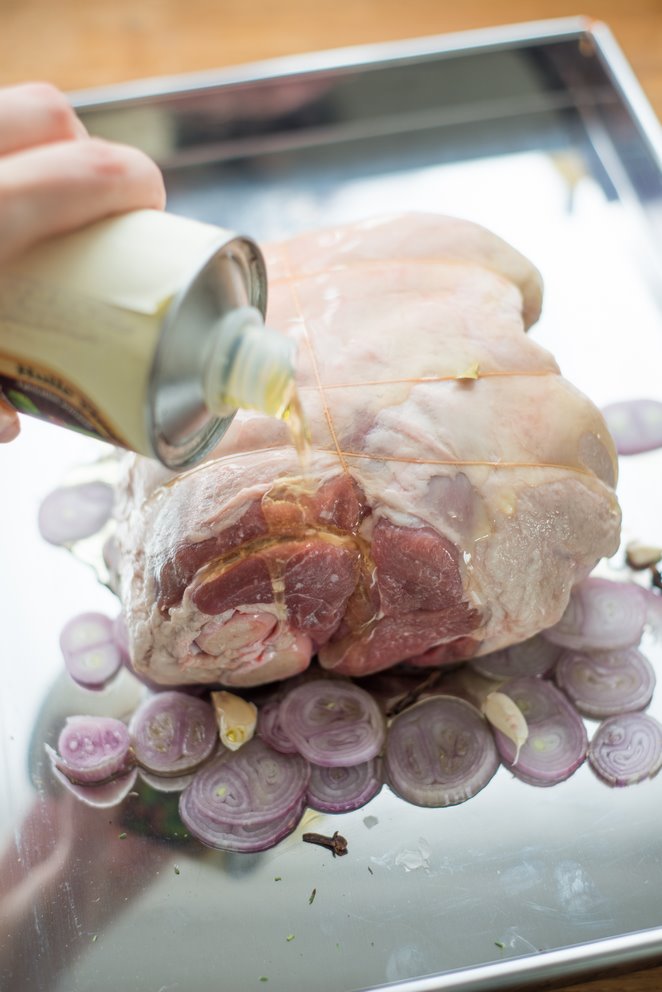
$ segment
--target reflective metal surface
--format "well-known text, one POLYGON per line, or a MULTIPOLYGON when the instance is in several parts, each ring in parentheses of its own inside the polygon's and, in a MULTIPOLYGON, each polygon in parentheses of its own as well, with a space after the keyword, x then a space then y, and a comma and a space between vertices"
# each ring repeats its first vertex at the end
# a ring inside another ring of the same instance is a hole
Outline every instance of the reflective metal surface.
MULTIPOLYGON (((63 794, 44 766, 43 743, 55 739, 64 715, 93 707, 122 714, 137 691, 129 676, 101 695, 73 689, 61 674, 58 631, 72 613, 97 608, 115 612, 113 598, 79 562, 40 541, 35 524, 39 499, 75 465, 99 455, 95 442, 35 423, 26 423, 22 441, 3 451, 3 683, 0 698, 2 773, 0 880, 0 988, 5 992, 200 992, 253 989, 343 992, 392 985, 400 991, 508 989, 662 957, 662 776, 628 789, 609 790, 584 766, 568 782, 548 790, 526 786, 502 769, 481 795, 447 811, 409 807, 386 790, 364 809, 341 817, 315 815, 315 830, 347 836, 350 855, 334 860, 328 851, 300 843, 302 829, 264 856, 230 856, 209 851, 182 836, 172 800, 144 789, 117 811, 90 811, 63 794)), ((395 210, 437 210, 463 215, 494 229, 531 257, 545 276, 544 317, 532 333, 555 353, 565 374, 598 403, 633 396, 661 396, 662 311, 660 138, 651 114, 607 32, 572 21, 318 57, 210 77, 164 81, 78 97, 89 128, 133 140, 158 156, 166 171, 170 208, 265 239, 308 227, 395 210)), ((624 538, 662 544, 659 492, 662 458, 656 453, 623 460, 619 491, 625 515, 624 538)), ((661 646, 648 641, 645 648, 656 666, 662 666, 661 646)), ((662 686, 650 710, 662 718, 662 686)))

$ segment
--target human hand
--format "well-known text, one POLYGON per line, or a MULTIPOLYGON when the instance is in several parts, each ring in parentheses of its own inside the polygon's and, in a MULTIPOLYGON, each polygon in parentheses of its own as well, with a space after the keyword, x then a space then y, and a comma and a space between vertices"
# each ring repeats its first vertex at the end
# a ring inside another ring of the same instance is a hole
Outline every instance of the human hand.
MULTIPOLYGON (((0 89, 0 266, 42 239, 76 229, 101 218, 139 208, 163 209, 165 201, 164 185, 159 169, 150 159, 137 149, 90 137, 63 94, 48 83, 29 83, 0 89)), ((19 432, 19 421, 14 409, 0 399, 0 442, 12 440, 19 432)))

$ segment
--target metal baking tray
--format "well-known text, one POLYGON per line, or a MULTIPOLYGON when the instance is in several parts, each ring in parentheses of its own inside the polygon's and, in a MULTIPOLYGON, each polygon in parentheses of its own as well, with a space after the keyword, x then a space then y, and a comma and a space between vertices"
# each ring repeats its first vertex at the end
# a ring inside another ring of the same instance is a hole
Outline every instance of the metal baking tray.
MULTIPOLYGON (((299 832, 261 856, 232 856, 209 851, 183 838, 170 802, 149 795, 110 812, 89 811, 63 795, 44 768, 43 741, 53 739, 65 714, 94 708, 120 713, 135 690, 129 676, 99 696, 72 689, 62 675, 57 640, 63 622, 81 609, 116 610, 112 597, 78 561, 40 541, 35 524, 38 501, 74 467, 98 456, 100 448, 85 437, 26 422, 22 440, 2 451, 3 609, 1 720, 0 987, 5 992, 196 992, 248 990, 342 992, 390 987, 394 992, 517 989, 662 960, 662 776, 628 789, 609 790, 584 766, 568 781, 550 790, 523 785, 503 769, 476 799, 448 810, 425 810, 406 805, 386 790, 363 810, 340 817, 317 816, 315 830, 347 836, 350 856, 339 859, 301 842, 299 832)), ((599 404, 635 395, 659 396, 662 364, 662 194, 660 129, 609 30, 603 25, 572 19, 319 54, 184 78, 154 80, 73 96, 90 130, 143 146, 164 168, 171 209, 267 239, 299 230, 396 210, 432 210, 466 216, 494 229, 534 260, 547 282, 544 315, 532 334, 556 353, 564 373, 599 404)), ((624 512, 624 538, 662 543, 658 493, 662 462, 658 453, 623 460, 619 490, 624 512)), ((645 646, 654 664, 662 664, 660 646, 645 646)), ((662 716, 662 687, 650 710, 662 716)))

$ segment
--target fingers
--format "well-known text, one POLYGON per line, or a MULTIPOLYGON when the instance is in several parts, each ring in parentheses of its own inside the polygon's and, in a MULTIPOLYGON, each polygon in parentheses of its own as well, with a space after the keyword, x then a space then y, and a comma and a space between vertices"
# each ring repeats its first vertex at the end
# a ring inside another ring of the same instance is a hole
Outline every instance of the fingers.
POLYGON ((135 149, 90 138, 64 95, 48 83, 31 83, 0 89, 0 264, 43 238, 69 231, 110 215, 147 207, 162 209, 165 202, 163 180, 156 165, 135 149))
POLYGON ((82 141, 63 141, 31 148, 0 159, 0 263, 24 250, 43 238, 75 229, 107 216, 140 208, 162 209, 165 202, 163 179, 157 166, 137 149, 92 138, 82 141))
POLYGON ((18 416, 15 410, 0 397, 0 444, 11 441, 18 435, 20 428, 20 424, 18 416))
MULTIPOLYGON (((158 167, 138 149, 90 138, 64 95, 48 83, 32 83, 0 89, 0 265, 44 238, 71 231, 108 216, 141 208, 163 209, 165 202, 164 183, 158 167)), ((0 395, 0 443, 13 440, 19 432, 19 419, 15 411, 0 395)))
POLYGON ((63 93, 48 83, 30 83, 0 89, 0 155, 6 154, 39 145, 85 137, 87 133, 63 93))

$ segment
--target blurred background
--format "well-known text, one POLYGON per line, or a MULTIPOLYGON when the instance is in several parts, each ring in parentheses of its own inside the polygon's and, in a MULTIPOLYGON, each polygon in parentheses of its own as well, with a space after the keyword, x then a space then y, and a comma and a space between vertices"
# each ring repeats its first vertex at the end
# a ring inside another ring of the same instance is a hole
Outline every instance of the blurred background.
POLYGON ((433 0, 256 0, 232 3, 223 0, 56 0, 0 0, 0 85, 37 77, 49 80, 69 91, 146 77, 200 71, 262 59, 348 45, 363 44, 541 19, 582 15, 605 21, 611 28, 657 112, 662 117, 662 0, 499 0, 463 0, 462 4, 433 0))

